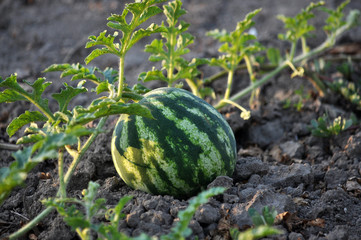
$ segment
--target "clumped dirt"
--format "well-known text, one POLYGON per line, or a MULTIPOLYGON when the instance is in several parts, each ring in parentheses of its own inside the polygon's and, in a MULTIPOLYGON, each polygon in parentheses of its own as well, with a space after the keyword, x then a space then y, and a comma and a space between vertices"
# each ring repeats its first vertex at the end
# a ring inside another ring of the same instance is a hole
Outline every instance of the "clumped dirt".
MULTIPOLYGON (((359 124, 332 138, 320 138, 312 136, 309 128, 310 122, 327 112, 331 118, 338 116, 349 117, 352 112, 360 119, 360 112, 338 96, 319 98, 306 78, 291 79, 287 70, 262 87, 259 105, 253 112, 249 121, 240 120, 238 111, 230 107, 222 112, 235 133, 238 146, 238 158, 234 175, 230 177, 220 176, 207 187, 222 186, 229 188, 225 193, 212 199, 197 211, 190 225, 193 232, 191 239, 229 239, 229 229, 235 227, 241 230, 253 225, 246 211, 252 207, 259 211, 265 206, 274 206, 280 215, 275 226, 285 233, 268 239, 359 239, 361 235, 361 132, 359 124), (314 97, 304 101, 304 107, 299 111, 292 107, 284 109, 285 100, 295 98, 289 93, 302 87, 314 97)), ((88 35, 97 34, 105 28, 106 18, 112 13, 120 13, 124 3, 117 1, 75 1, 71 0, 53 1, 4 1, 0 2, 1 17, 0 22, 0 75, 5 77, 16 71, 20 79, 33 79, 45 75, 40 72, 52 63, 79 62, 90 52, 83 48, 88 35)), ((133 237, 143 232, 152 235, 166 234, 177 219, 177 213, 187 207, 188 199, 176 199, 170 196, 155 196, 131 189, 119 178, 113 166, 110 151, 110 140, 116 117, 111 117, 107 124, 107 132, 101 134, 84 157, 68 187, 68 195, 72 197, 79 196, 90 180, 100 183, 99 197, 107 199, 107 206, 112 207, 125 195, 135 196, 123 211, 127 216, 119 222, 120 230, 133 237)), ((255 19, 259 40, 265 45, 276 45, 283 48, 288 47, 275 40, 283 25, 274 16, 278 14, 293 15, 306 6, 310 1, 289 2, 281 0, 276 2, 264 1, 198 1, 188 0, 183 2, 189 13, 183 19, 191 23, 190 32, 196 36, 196 42, 192 48, 192 56, 210 57, 218 55, 216 43, 204 36, 206 31, 216 28, 233 29, 236 22, 242 19, 246 13, 260 7, 264 9, 255 19)), ((39 214, 44 207, 39 200, 54 196, 58 187, 56 160, 47 160, 36 167, 29 175, 24 187, 17 187, 0 208, 0 239, 17 230, 26 222, 39 214)), ((55 211, 23 238, 26 239, 78 239, 75 233, 66 225, 55 211)), ((143 46, 150 40, 145 40, 131 52, 127 59, 126 68, 128 82, 133 83, 139 73, 150 69, 152 64, 146 61, 148 55, 142 52, 143 46)), ((0 104, 0 142, 15 143, 16 137, 9 138, 5 128, 11 120, 33 106, 18 104, 0 104)), ((361 42, 360 28, 356 28, 341 39, 338 44, 345 44, 361 42)), ((116 59, 108 56, 91 63, 100 67, 116 66, 116 59)), ((0 167, 8 166, 12 160, 11 151, 1 149, 0 167)), ((58 91, 62 83, 55 74, 46 74, 47 79, 54 82, 49 91, 58 91)), ((238 72, 235 91, 248 84, 246 74, 238 72)), ((223 90, 225 78, 212 83, 218 92, 223 90)), ((360 80, 361 65, 354 63, 354 71, 360 80)), ((74 104, 85 104, 89 99, 84 97, 75 100, 74 104)), ((322 35, 309 42, 314 46, 322 41, 322 35)), ((360 3, 353 1, 349 8, 361 8, 360 3)), ((340 1, 328 1, 328 7, 335 7, 340 1)), ((316 26, 322 23, 322 13, 315 20, 316 26)), ((215 73, 218 69, 207 69, 206 76, 215 73)), ((149 87, 158 87, 160 83, 155 83, 149 87)))

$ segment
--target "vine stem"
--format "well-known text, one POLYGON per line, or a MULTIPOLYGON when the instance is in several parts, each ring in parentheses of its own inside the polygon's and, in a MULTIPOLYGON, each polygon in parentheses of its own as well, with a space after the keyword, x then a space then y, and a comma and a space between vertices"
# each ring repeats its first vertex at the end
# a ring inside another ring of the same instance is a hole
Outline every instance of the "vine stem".
POLYGON ((198 88, 194 82, 190 79, 186 78, 185 80, 191 89, 193 94, 196 96, 200 97, 201 99, 201 96, 198 90, 198 88))
MULTIPOLYGON (((245 55, 244 58, 248 73, 250 77, 251 83, 255 82, 256 80, 255 74, 254 74, 252 66, 251 61, 248 55, 245 55)), ((257 88, 252 91, 249 103, 251 105, 253 105, 255 100, 258 99, 259 91, 260 93, 259 88, 257 88)))
POLYGON ((60 149, 58 153, 58 164, 59 182, 59 193, 61 198, 65 198, 66 196, 66 187, 64 181, 64 164, 63 153, 63 149, 60 149))
MULTIPOLYGON (((224 70, 223 70, 209 77, 204 80, 204 84, 209 84, 218 79, 226 75, 227 75, 228 71, 224 70)), ((260 65, 256 64, 258 65, 253 65, 253 67, 257 67, 257 69, 264 71, 268 71, 266 72, 273 70, 277 67, 277 65, 271 64, 264 65, 260 65)), ((235 71, 247 69, 247 68, 246 64, 240 64, 236 67, 235 71)))
MULTIPOLYGON (((292 59, 292 63, 294 64, 310 58, 315 56, 321 53, 335 44, 336 38, 342 34, 352 26, 360 15, 360 11, 354 10, 349 13, 349 15, 346 24, 338 29, 336 32, 329 36, 327 38, 323 43, 316 48, 306 53, 304 53, 292 59)), ((265 83, 276 75, 281 71, 287 67, 290 60, 286 60, 280 64, 277 68, 270 72, 259 80, 251 84, 247 87, 241 91, 237 93, 230 98, 231 101, 235 101, 247 95, 255 89, 259 87, 265 83)), ((216 109, 220 109, 228 104, 221 101, 214 106, 216 109)))
POLYGON ((170 34, 169 50, 169 63, 167 71, 168 85, 168 87, 171 87, 174 80, 174 59, 174 54, 175 50, 176 40, 175 26, 176 22, 173 22, 171 28, 172 26, 173 30, 170 34))
POLYGON ((226 91, 224 97, 224 99, 229 99, 231 91, 233 79, 234 73, 232 70, 228 72, 228 76, 227 85, 226 91))
POLYGON ((124 59, 125 61, 124 55, 119 58, 119 73, 118 78, 119 78, 117 98, 121 99, 123 90, 124 80, 124 59))
MULTIPOLYGON (((103 127, 108 117, 103 117, 105 118, 101 118, 95 131, 88 139, 85 143, 81 149, 81 151, 74 158, 64 178, 64 187, 65 189, 70 180, 79 162, 83 156, 95 139, 99 134, 102 131, 100 131, 103 127)), ((18 238, 22 236, 32 229, 34 227, 54 210, 54 207, 48 207, 44 210, 38 215, 24 226, 16 232, 12 234, 9 236, 9 240, 13 240, 18 238)), ((57 195, 58 196, 59 196, 61 189, 59 189, 57 195)))

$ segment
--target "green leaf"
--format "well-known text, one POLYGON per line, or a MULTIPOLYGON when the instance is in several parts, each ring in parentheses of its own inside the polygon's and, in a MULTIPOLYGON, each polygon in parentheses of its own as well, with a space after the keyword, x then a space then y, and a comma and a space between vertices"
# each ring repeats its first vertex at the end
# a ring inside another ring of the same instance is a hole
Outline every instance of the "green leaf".
POLYGON ((153 69, 149 72, 140 74, 138 79, 147 82, 145 81, 159 80, 167 82, 170 87, 178 80, 192 76, 192 72, 196 72, 196 66, 183 58, 183 56, 189 52, 187 46, 193 43, 194 38, 191 34, 184 32, 189 28, 189 24, 183 21, 179 22, 179 18, 187 12, 182 8, 182 1, 177 0, 163 6, 163 12, 167 19, 166 22, 168 23, 167 27, 163 22, 160 28, 159 26, 158 32, 161 32, 162 39, 154 39, 151 44, 145 46, 145 51, 151 54, 148 60, 155 62, 162 61, 162 69, 160 70, 153 69), (163 74, 163 70, 165 70, 166 74, 163 74))
POLYGON ((164 76, 163 72, 159 70, 153 69, 154 70, 144 73, 146 72, 141 73, 138 78, 138 81, 147 82, 155 80, 159 80, 163 81, 168 82, 168 79, 164 76))
POLYGON ((154 118, 153 117, 149 109, 137 103, 125 103, 115 102, 114 100, 107 98, 101 98, 93 101, 91 105, 87 108, 84 108, 78 105, 73 111, 73 117, 70 122, 68 126, 82 125, 92 121, 99 118, 111 115, 127 114, 132 115, 137 115, 150 118, 154 118))
POLYGON ((64 221, 70 226, 71 226, 73 230, 76 230, 77 228, 84 229, 89 228, 91 226, 90 222, 86 220, 83 216, 73 216, 75 217, 66 216, 65 218, 64 216, 64 221))
POLYGON ((107 92, 111 90, 113 86, 112 84, 111 84, 107 81, 103 82, 101 82, 96 88, 96 93, 99 94, 103 92, 107 92))
POLYGON ((215 39, 219 40, 219 42, 223 42, 232 40, 227 36, 229 36, 226 31, 225 29, 221 30, 221 31, 218 29, 213 29, 215 30, 208 31, 206 34, 206 36, 209 36, 215 39))
POLYGON ((280 34, 279 37, 282 40, 288 40, 292 42, 296 41, 302 37, 306 38, 310 36, 309 32, 313 31, 315 29, 314 26, 310 25, 307 20, 309 20, 315 16, 311 11, 325 4, 323 1, 316 3, 310 3, 310 4, 306 9, 302 9, 302 11, 294 17, 288 17, 281 15, 277 16, 279 20, 281 20, 285 25, 286 30, 287 28, 286 34, 280 34))
POLYGON ((0 95, 0 103, 5 102, 13 102, 21 100, 27 100, 25 96, 27 95, 27 93, 17 82, 17 76, 18 75, 14 74, 4 80, 0 77, 0 87, 3 87, 8 88, 1 92, 0 95))
POLYGON ((48 100, 41 97, 41 96, 44 91, 52 82, 45 82, 45 78, 39 78, 32 84, 25 81, 26 84, 33 88, 33 92, 28 92, 21 87, 17 82, 17 78, 16 75, 12 75, 5 80, 0 82, 0 87, 5 87, 10 89, 4 91, 0 96, 1 100, 7 101, 6 98, 10 101, 23 100, 29 101, 39 108, 47 117, 51 118, 52 114, 48 106, 48 100))
POLYGON ((47 118, 41 113, 37 111, 31 111, 33 112, 26 111, 26 112, 22 114, 18 117, 13 120, 8 126, 6 130, 9 136, 11 137, 17 131, 22 127, 27 124, 32 122, 43 121, 47 121, 47 118))
POLYGON ((353 120, 351 119, 347 119, 349 120, 345 120, 342 130, 346 130, 347 129, 353 125, 353 120))
POLYGON ((246 32, 249 29, 254 25, 252 18, 262 10, 257 8, 255 11, 249 13, 242 21, 238 22, 235 30, 229 33, 224 30, 220 31, 217 29, 207 32, 207 36, 210 36, 217 40, 221 43, 223 43, 219 49, 219 52, 225 53, 217 59, 212 59, 210 63, 212 65, 221 67, 227 71, 234 71, 244 56, 248 56, 262 50, 264 48, 258 43, 249 42, 256 39, 255 36, 246 32))
POLYGON ((60 93, 58 93, 52 94, 52 97, 58 102, 59 106, 59 111, 64 113, 68 111, 67 110, 68 105, 73 98, 81 93, 87 92, 87 89, 82 86, 82 83, 75 88, 71 86, 66 83, 64 83, 65 89, 62 89, 60 93))
POLYGON ((26 135, 18 139, 16 143, 19 144, 23 144, 34 143, 39 142, 39 141, 44 139, 45 136, 42 134, 30 134, 26 135))
POLYGON ((265 225, 272 226, 277 215, 277 212, 274 207, 270 207, 266 206, 262 208, 262 214, 258 213, 255 209, 251 208, 248 211, 248 212, 252 219, 253 224, 256 226, 260 226, 265 225))
POLYGON ((101 34, 97 39, 93 36, 90 40, 94 42, 86 46, 104 45, 108 48, 104 48, 93 53, 86 60, 86 64, 92 60, 97 57, 106 53, 112 53, 124 58, 125 53, 136 43, 141 39, 152 34, 163 31, 161 27, 157 26, 156 24, 152 24, 146 29, 140 28, 138 27, 146 21, 151 17, 160 13, 161 11, 158 6, 153 6, 157 3, 164 2, 165 0, 159 1, 145 1, 126 4, 125 8, 121 15, 112 14, 108 19, 108 26, 114 29, 120 30, 123 34, 120 40, 121 45, 112 43, 117 34, 113 35, 113 37, 105 37, 105 32, 101 33, 101 34), (126 19, 129 12, 133 15, 129 24, 127 23, 126 19), (138 30, 135 29, 139 28, 138 30))
POLYGON ((119 36, 118 35, 118 33, 116 32, 112 35, 110 34, 106 35, 107 31, 105 30, 98 35, 100 36, 91 36, 87 39, 89 40, 86 44, 85 48, 88 48, 93 47, 98 45, 102 45, 107 46, 111 48, 113 46, 115 37, 119 36))
POLYGON ((4 201, 13 188, 20 185, 24 182, 26 178, 28 173, 40 162, 46 159, 53 158, 57 157, 59 148, 63 147, 66 145, 71 145, 77 143, 77 139, 74 135, 70 134, 58 133, 60 134, 50 134, 44 137, 37 142, 33 146, 27 147, 12 154, 15 161, 11 163, 9 167, 1 168, 0 171, 0 204, 4 201))
POLYGON ((214 89, 210 87, 205 87, 199 90, 200 94, 203 99, 208 96, 213 97, 211 98, 216 99, 216 97, 214 89))
POLYGON ((336 10, 334 10, 323 7, 321 10, 329 14, 328 18, 326 20, 326 26, 325 24, 324 29, 328 35, 334 32, 341 27, 346 24, 346 21, 344 19, 344 14, 343 12, 344 8, 351 2, 348 0, 346 1, 345 1, 338 6, 336 10))
MULTIPOLYGON (((179 35, 177 43, 177 47, 180 49, 184 49, 187 46, 193 43, 194 41, 194 36, 188 33, 183 33, 179 35)), ((180 54, 181 55, 185 54, 188 52, 180 54)))
MULTIPOLYGON (((108 81, 112 83, 117 80, 117 71, 111 68, 105 68, 104 70, 100 70, 100 69, 96 67, 92 67, 88 68, 78 63, 76 64, 56 64, 52 65, 45 70, 44 69, 45 72, 54 71, 62 71, 61 75, 59 76, 62 78, 69 76, 71 76, 71 81, 78 80, 89 80, 96 84, 98 84, 103 81, 108 81), (99 73, 104 76, 102 80, 101 78, 96 76, 96 72, 100 72, 99 73)), ((79 84, 77 88, 81 88, 79 84)))
POLYGON ((68 126, 65 131, 65 134, 68 134, 73 136, 78 137, 89 135, 95 132, 95 129, 86 128, 86 127, 78 125, 74 126, 68 126))
POLYGON ((274 207, 270 207, 266 206, 262 209, 262 213, 266 222, 267 225, 272 226, 274 223, 274 221, 277 215, 277 212, 275 208, 274 207))
POLYGON ((117 228, 119 221, 126 215, 122 213, 122 211, 124 207, 133 197, 131 196, 125 196, 121 198, 116 206, 112 209, 108 210, 107 215, 107 219, 111 221, 112 224, 117 228))
POLYGON ((51 65, 42 72, 49 72, 60 71, 64 71, 70 68, 71 66, 70 64, 67 63, 63 64, 53 64, 51 65))
POLYGON ((163 46, 163 41, 158 39, 155 39, 151 42, 152 43, 145 46, 145 52, 152 53, 149 58, 149 61, 156 62, 160 61, 167 58, 166 57, 167 53, 164 51, 163 46))
POLYGON ((16 90, 21 91, 23 90, 19 85, 17 82, 17 74, 14 74, 9 77, 7 77, 4 81, 1 77, 0 82, 0 87, 5 87, 16 90))
POLYGON ((146 7, 146 2, 143 1, 141 2, 130 3, 125 6, 125 9, 129 11, 135 16, 139 16, 145 11, 146 7))
POLYGON ((114 14, 107 18, 108 21, 107 26, 112 28, 115 29, 120 30, 124 34, 128 34, 131 30, 127 23, 125 18, 128 12, 127 10, 124 10, 122 15, 114 14))
POLYGON ((258 239, 277 234, 282 234, 283 232, 273 227, 265 225, 263 225, 255 228, 251 228, 243 232, 239 232, 239 230, 235 229, 230 229, 230 234, 231 232, 232 239, 237 240, 249 240, 258 239))
POLYGON ((105 54, 112 54, 110 53, 116 54, 115 52, 110 50, 107 48, 103 48, 99 49, 100 48, 93 50, 85 59, 85 63, 88 64, 93 60, 96 58, 105 54))
POLYGON ((164 13, 167 19, 168 25, 171 26, 175 26, 179 18, 187 12, 185 10, 181 8, 182 4, 183 3, 179 0, 174 0, 176 1, 171 2, 167 5, 164 5, 164 13))
POLYGON ((138 83, 138 84, 133 85, 132 90, 131 88, 132 92, 133 92, 137 94, 144 94, 152 90, 148 88, 143 85, 138 83))
POLYGON ((280 55, 280 50, 275 48, 269 48, 267 51, 267 57, 271 64, 276 65, 278 65, 282 60, 281 53, 280 55))
POLYGON ((106 30, 102 32, 101 32, 98 37, 92 36, 89 37, 89 41, 87 42, 86 47, 87 48, 93 47, 98 45, 105 46, 104 48, 99 48, 92 51, 85 59, 85 63, 87 64, 93 60, 97 57, 98 57, 105 54, 114 54, 118 56, 119 56, 123 55, 121 53, 120 46, 118 43, 114 44, 114 38, 118 36, 118 32, 116 32, 112 35, 108 34, 106 37, 106 30))
POLYGON ((106 68, 102 71, 99 72, 103 75, 104 79, 104 82, 108 82, 112 84, 118 80, 118 71, 113 69, 114 68, 110 68, 108 67, 106 68))
POLYGON ((140 29, 134 32, 131 38, 130 42, 128 46, 128 48, 130 48, 141 39, 147 36, 149 36, 155 33, 158 33, 164 31, 164 28, 157 26, 159 25, 153 24, 146 29, 140 29))
POLYGON ((9 167, 4 167, 0 168, 0 206, 10 193, 14 187, 20 186, 25 180, 27 176, 27 172, 31 170, 31 168, 35 166, 34 164, 28 162, 32 151, 31 147, 27 147, 12 154, 15 160, 15 161, 11 163, 9 167))
POLYGON ((18 150, 18 151, 12 154, 12 156, 15 160, 15 162, 14 162, 10 165, 11 167, 15 166, 19 169, 24 169, 26 165, 29 161, 31 156, 32 151, 32 147, 27 147, 22 150, 18 150))
POLYGON ((27 99, 20 94, 14 90, 10 89, 6 89, 2 92, 0 92, 0 103, 4 103, 5 102, 7 103, 19 101, 25 100, 27 99))
POLYGON ((159 7, 155 6, 150 6, 149 8, 145 9, 143 13, 141 15, 139 19, 139 22, 140 24, 146 21, 150 18, 158 14, 162 13, 162 11, 159 7))
POLYGON ((74 135, 62 133, 57 133, 59 134, 52 134, 48 135, 41 141, 40 141, 33 145, 33 149, 32 150, 34 153, 37 149, 38 151, 36 155, 31 158, 35 162, 40 162, 46 159, 55 158, 57 157, 58 151, 58 150, 66 145, 71 145, 77 143, 77 139, 74 135))
POLYGON ((251 207, 248 211, 248 213, 250 216, 252 220, 252 223, 256 226, 266 225, 265 221, 264 220, 260 214, 258 213, 256 209, 252 208, 251 207))

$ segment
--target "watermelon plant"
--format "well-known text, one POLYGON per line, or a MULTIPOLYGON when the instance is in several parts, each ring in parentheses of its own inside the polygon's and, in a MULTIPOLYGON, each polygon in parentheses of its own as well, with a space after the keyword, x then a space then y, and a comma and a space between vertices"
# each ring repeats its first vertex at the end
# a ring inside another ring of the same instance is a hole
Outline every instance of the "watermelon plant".
POLYGON ((231 176, 234 170, 237 155, 236 142, 232 130, 221 114, 205 101, 182 89, 174 88, 159 88, 146 93, 139 104, 151 110, 154 119, 138 116, 122 115, 115 128, 111 146, 113 159, 117 171, 124 181, 133 188, 142 190, 154 194, 168 194, 179 197, 190 196, 204 188, 218 176, 225 175, 231 176))
MULTIPOLYGON (((227 88, 232 89, 233 78, 232 71, 244 68, 248 70, 250 80, 250 85, 232 95, 227 90, 225 96, 214 105, 215 109, 220 109, 229 104, 234 104, 238 100, 251 94, 251 105, 257 94, 257 89, 282 71, 289 67, 293 72, 290 77, 303 76, 307 61, 323 52, 331 47, 335 44, 338 37, 358 23, 360 14, 360 11, 355 9, 350 11, 347 17, 345 17, 343 11, 345 7, 350 1, 344 2, 335 10, 322 7, 326 2, 312 3, 298 14, 294 17, 278 16, 279 19, 284 22, 286 33, 278 36, 281 40, 289 42, 290 46, 290 51, 281 56, 280 50, 271 47, 267 51, 267 58, 271 64, 263 66, 262 61, 258 61, 261 59, 252 56, 263 48, 255 42, 251 45, 249 41, 255 41, 255 37, 250 36, 250 31, 244 31, 253 25, 252 17, 260 11, 257 10, 247 16, 244 20, 239 23, 244 29, 237 27, 234 32, 228 33, 225 31, 214 30, 208 34, 225 43, 220 47, 219 51, 227 53, 217 59, 213 60, 214 64, 219 66, 226 70, 209 77, 203 81, 209 83, 228 74, 228 79, 227 88), (312 12, 319 9, 329 14, 324 27, 327 36, 323 43, 312 49, 307 44, 307 39, 312 36, 311 32, 317 29, 308 22, 316 15, 312 12), (236 69, 230 67, 230 57, 237 47, 240 49, 237 57, 233 58, 238 61, 243 57, 245 64, 238 65, 236 69), (301 42, 301 49, 300 53, 296 50, 301 42), (258 68, 262 71, 255 73, 253 68, 258 68), (241 30, 241 34, 235 34, 241 30), (262 74, 259 79, 256 78, 262 74)), ((322 90, 323 86, 322 81, 315 89, 322 90)))
POLYGON ((255 209, 251 208, 247 211, 251 218, 254 228, 250 228, 243 232, 239 232, 239 230, 235 229, 231 229, 230 234, 231 232, 232 239, 239 240, 253 240, 262 238, 271 235, 278 234, 282 234, 282 231, 276 228, 272 227, 274 225, 274 221, 277 216, 277 212, 274 207, 264 206, 260 215, 255 209))
MULTIPOLYGON (((4 80, 0 78, 0 86, 6 89, 0 93, 0 102, 28 101, 36 106, 38 111, 27 111, 11 122, 6 131, 11 137, 17 131, 30 123, 29 127, 25 131, 26 135, 18 140, 17 144, 31 144, 13 154, 15 161, 8 167, 0 168, 0 203, 2 203, 14 187, 23 184, 29 171, 45 159, 54 158, 58 159, 59 188, 56 197, 60 199, 67 198, 66 188, 79 162, 99 134, 103 132, 108 116, 123 114, 136 114, 151 118, 152 114, 149 109, 137 103, 143 96, 145 89, 137 86, 129 89, 124 82, 124 62, 126 54, 133 45, 143 38, 162 30, 158 25, 151 24, 145 29, 140 26, 151 17, 163 11, 156 5, 167 0, 149 0, 127 4, 121 15, 110 15, 108 26, 121 31, 121 35, 117 32, 107 35, 105 30, 97 36, 90 36, 86 47, 103 46, 94 50, 86 57, 85 62, 87 63, 104 54, 113 54, 119 57, 119 71, 109 68, 102 70, 96 67, 87 68, 79 64, 55 64, 46 69, 45 72, 62 71, 61 77, 70 76, 72 81, 79 81, 77 86, 73 87, 65 83, 64 88, 58 93, 51 94, 54 100, 59 104, 55 112, 51 111, 48 105, 49 100, 42 96, 44 91, 51 83, 41 77, 33 83, 25 82, 29 87, 23 87, 18 81, 16 74, 9 77, 4 80), (92 101, 87 107, 81 106, 76 106, 72 109, 68 109, 70 101, 75 97, 89 90, 83 85, 88 81, 93 84, 95 93, 109 93, 92 101), (65 151, 73 159, 67 170, 64 163, 65 151), (132 21, 124 20, 132 14, 132 21), (119 38, 119 42, 115 42, 115 38, 119 38), (27 88, 33 90, 28 92, 27 88)), ((17 239, 35 226, 55 208, 49 205, 45 210, 18 231, 10 235, 10 239, 17 239)))
MULTIPOLYGON (((296 57, 297 42, 301 41, 306 46, 304 39, 312 29, 306 21, 314 15, 309 12, 323 4, 312 5, 294 18, 281 17, 288 30, 283 39, 291 42, 291 52, 283 58, 277 54, 278 50, 268 51, 273 59, 277 59, 275 68, 257 80, 253 70, 254 64, 253 55, 263 48, 254 41, 255 37, 247 31, 255 23, 251 20, 260 10, 254 11, 238 24, 234 32, 214 31, 208 33, 224 44, 219 50, 225 54, 218 58, 185 60, 182 56, 189 52, 188 46, 194 42, 194 38, 186 32, 190 25, 178 19, 186 12, 181 7, 181 1, 177 0, 163 6, 163 10, 158 6, 168 0, 137 0, 133 3, 127 4, 121 15, 114 14, 109 17, 108 27, 115 29, 113 33, 102 32, 97 36, 90 36, 86 48, 101 46, 92 51, 85 59, 86 65, 96 58, 105 54, 113 54, 119 58, 119 69, 88 67, 79 64, 53 64, 44 72, 61 71, 61 77, 71 77, 71 81, 79 81, 76 88, 65 83, 61 91, 51 95, 57 104, 55 112, 48 107, 49 99, 43 96, 44 91, 52 83, 41 77, 33 82, 20 83, 15 74, 4 79, 0 78, 0 87, 5 89, 0 94, 0 103, 7 102, 27 101, 35 105, 37 111, 27 111, 11 122, 6 130, 11 137, 26 125, 25 135, 18 140, 17 144, 27 144, 24 148, 12 154, 15 161, 8 167, 0 168, 0 204, 4 201, 14 187, 23 184, 28 174, 38 163, 50 158, 57 158, 59 189, 53 201, 47 205, 46 209, 17 232, 10 235, 10 239, 18 238, 34 227, 53 210, 68 201, 66 188, 79 162, 99 134, 103 131, 109 115, 121 115, 116 127, 112 141, 112 153, 117 170, 128 185, 156 194, 172 194, 176 196, 194 194, 219 175, 232 175, 236 156, 236 145, 232 131, 220 114, 207 103, 197 97, 214 95, 214 91, 205 87, 208 79, 199 79, 200 73, 197 67, 203 64, 221 67, 229 74, 225 95, 214 107, 219 109, 229 104, 236 106, 242 111, 241 117, 248 119, 251 113, 239 105, 235 101, 255 90, 282 70, 291 66, 295 74, 302 75, 302 68, 293 66, 307 60, 334 45, 336 38, 354 25, 360 13, 354 9, 345 20, 342 11, 347 2, 334 11, 324 9, 329 15, 325 29, 328 35, 324 43, 313 49, 302 47, 302 53, 296 57), (180 79, 185 79, 194 94, 175 88, 160 89, 151 91, 140 84, 130 87, 126 84, 124 69, 126 56, 129 50, 143 38, 157 33, 161 34, 163 40, 155 40, 145 48, 151 55, 150 61, 162 61, 162 69, 140 74, 142 81, 161 80, 167 81, 169 87, 181 87, 180 79), (246 63, 252 84, 246 88, 231 96, 234 73, 243 58, 246 63), (95 85, 92 91, 103 94, 86 106, 79 106, 69 109, 69 103, 75 97, 90 90, 84 86, 87 81, 95 85), (152 23, 143 28, 148 19, 163 12, 168 23, 159 25, 152 23), (67 168, 64 163, 65 155, 73 159, 67 168), (184 174, 193 174, 186 179, 184 174)), ((94 202, 90 192, 84 199, 86 208, 93 204, 99 207, 103 202, 94 202)))
POLYGON ((332 121, 330 120, 328 115, 324 113, 324 115, 318 118, 317 120, 313 119, 311 120, 311 124, 310 128, 312 135, 316 136, 317 137, 323 137, 327 138, 336 135, 340 134, 341 131, 345 131, 353 125, 357 124, 357 118, 354 118, 356 117, 352 115, 350 119, 346 119, 339 116, 332 121))

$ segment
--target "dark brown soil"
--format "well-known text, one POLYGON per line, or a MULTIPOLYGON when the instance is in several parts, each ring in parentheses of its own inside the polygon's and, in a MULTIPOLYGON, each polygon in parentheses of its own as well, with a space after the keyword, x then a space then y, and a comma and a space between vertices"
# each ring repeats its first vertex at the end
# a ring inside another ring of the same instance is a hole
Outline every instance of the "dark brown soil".
MULTIPOLYGON (((240 120, 238 111, 230 107, 222 112, 235 133, 239 155, 235 172, 232 178, 218 177, 210 186, 225 186, 229 188, 223 195, 212 199, 198 210, 191 223, 193 232, 192 239, 229 239, 228 231, 232 226, 243 230, 252 224, 247 212, 250 207, 259 210, 264 206, 274 206, 278 212, 284 215, 276 226, 285 232, 271 239, 361 239, 361 131, 359 123, 335 137, 321 138, 312 136, 309 127, 311 121, 326 112, 333 118, 337 116, 350 117, 352 112, 360 119, 360 112, 338 96, 323 98, 318 97, 315 90, 306 78, 290 78, 290 73, 285 71, 262 87, 259 107, 253 111, 249 121, 240 120), (284 108, 285 99, 297 100, 292 92, 302 87, 314 97, 304 101, 304 105, 299 112, 294 107, 284 108)), ((58 80, 58 75, 40 73, 52 63, 81 62, 89 52, 84 46, 89 35, 96 34, 105 29, 106 19, 111 13, 121 13, 124 3, 120 1, 61 0, 57 1, 20 1, 2 0, 0 4, 0 74, 3 78, 17 71, 20 79, 33 80, 40 76, 45 76, 53 83, 46 94, 58 91, 64 80, 58 80)), ((123 209, 127 217, 120 222, 120 230, 131 236, 136 236, 143 232, 153 235, 160 235, 169 231, 179 211, 187 206, 187 200, 181 200, 168 196, 154 196, 130 189, 118 176, 113 166, 110 151, 110 140, 116 117, 111 117, 107 124, 108 131, 100 135, 79 165, 68 187, 68 196, 79 196, 90 180, 100 183, 99 197, 106 198, 108 207, 113 207, 123 195, 133 195, 133 200, 123 209)), ((285 50, 288 46, 277 41, 277 34, 282 30, 282 23, 276 19, 276 14, 293 15, 308 5, 309 1, 263 1, 212 0, 206 1, 184 0, 184 7, 189 12, 183 19, 191 24, 190 32, 197 37, 190 57, 211 57, 217 55, 217 47, 214 41, 205 36, 205 32, 217 28, 233 29, 236 23, 252 10, 262 7, 262 12, 255 18, 259 41, 267 46, 278 46, 285 50)), ((29 175, 25 186, 16 188, 0 208, 0 239, 5 238, 44 209, 39 200, 54 196, 57 190, 57 168, 55 160, 47 160, 36 167, 29 175), (49 174, 50 178, 42 179, 40 173, 49 174)), ((26 239, 78 239, 76 234, 66 225, 55 211, 23 238, 26 239)), ((151 69, 152 64, 147 61, 148 55, 142 51, 145 44, 150 42, 149 38, 138 44, 129 54, 126 64, 127 81, 131 84, 135 83, 139 73, 151 69)), ((33 106, 23 103, 10 104, 0 104, 0 142, 15 143, 18 136, 10 138, 6 133, 6 127, 12 119, 33 106)), ((361 30, 359 26, 346 34, 337 44, 346 46, 361 42, 361 30)), ((91 63, 102 68, 109 66, 117 68, 117 58, 106 56, 91 63)), ((0 149, 0 167, 8 166, 12 162, 11 151, 0 149)), ((233 91, 237 91, 248 84, 247 76, 239 71, 233 91)), ((359 62, 353 62, 355 79, 360 81, 361 66, 359 62)), ((213 83, 217 91, 223 91, 226 79, 221 79, 213 83)), ((75 99, 73 105, 88 104, 88 96, 75 99)), ((321 43, 324 36, 322 34, 310 41, 311 47, 321 43)), ((348 9, 355 8, 361 9, 361 3, 353 0, 348 9)), ((314 20, 316 26, 322 24, 323 13, 314 20)), ((327 1, 328 6, 335 8, 341 1, 327 1)), ((209 76, 219 69, 206 69, 205 75, 209 76)), ((160 83, 151 83, 149 87, 159 87, 160 83)), ((353 53, 361 53, 357 46, 353 53)), ((331 68, 329 78, 336 70, 331 68)))

